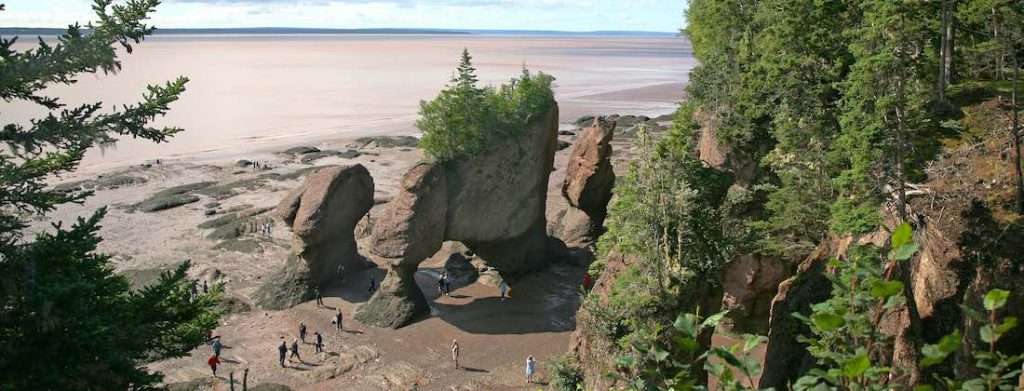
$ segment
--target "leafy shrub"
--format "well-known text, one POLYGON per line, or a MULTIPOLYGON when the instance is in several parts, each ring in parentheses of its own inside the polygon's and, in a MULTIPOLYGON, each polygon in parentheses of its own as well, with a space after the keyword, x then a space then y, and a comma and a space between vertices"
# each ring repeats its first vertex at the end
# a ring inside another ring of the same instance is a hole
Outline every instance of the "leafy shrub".
POLYGON ((549 110, 555 103, 552 89, 553 77, 544 73, 532 74, 524 68, 520 76, 499 87, 480 87, 468 51, 464 50, 457 74, 434 100, 420 102, 419 118, 415 125, 424 133, 419 145, 428 155, 440 161, 476 156, 487 148, 516 135, 524 129, 533 117, 549 110))
POLYGON ((572 354, 564 354, 553 358, 546 363, 547 370, 550 374, 549 390, 554 391, 576 391, 582 387, 583 377, 579 364, 572 354))

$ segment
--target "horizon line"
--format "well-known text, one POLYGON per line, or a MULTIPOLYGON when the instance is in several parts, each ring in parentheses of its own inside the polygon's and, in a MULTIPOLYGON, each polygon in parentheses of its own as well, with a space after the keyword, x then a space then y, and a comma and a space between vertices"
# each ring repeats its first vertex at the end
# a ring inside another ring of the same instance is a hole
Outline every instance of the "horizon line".
MULTIPOLYGON (((479 34, 513 34, 517 33, 530 34, 624 34, 647 35, 682 35, 681 31, 621 30, 591 30, 581 31, 567 30, 527 29, 476 29, 454 28, 382 27, 347 28, 297 27, 279 27, 261 26, 259 27, 172 27, 164 28, 156 27, 153 34, 181 34, 196 33, 194 34, 225 32, 279 33, 286 32, 313 34, 387 32, 399 34, 433 33, 446 34, 462 34, 466 35, 479 34)), ((40 33, 59 33, 67 30, 67 27, 0 27, 0 33, 11 32, 40 33)))

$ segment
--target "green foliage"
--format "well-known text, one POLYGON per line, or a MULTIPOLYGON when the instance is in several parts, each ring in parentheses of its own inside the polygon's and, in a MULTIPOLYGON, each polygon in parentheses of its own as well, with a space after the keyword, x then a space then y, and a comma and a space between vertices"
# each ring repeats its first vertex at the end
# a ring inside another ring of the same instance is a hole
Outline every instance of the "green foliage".
POLYGON ((578 363, 572 354, 564 354, 550 359, 547 363, 547 369, 551 378, 548 385, 548 389, 552 391, 574 391, 581 390, 583 385, 583 375, 578 363))
POLYGON ((681 313, 669 327, 658 325, 641 334, 637 334, 626 341, 627 353, 616 359, 621 371, 616 376, 627 383, 628 389, 637 391, 656 390, 704 390, 709 389, 694 378, 693 368, 703 368, 709 375, 717 380, 717 390, 751 390, 757 388, 755 380, 761 373, 760 363, 752 352, 765 341, 765 337, 754 335, 740 335, 740 342, 729 346, 720 346, 705 350, 702 343, 717 327, 726 314, 722 312, 704 318, 694 313, 681 313))
POLYGON ((191 297, 186 262, 143 290, 132 291, 126 279, 115 274, 109 256, 97 252, 99 225, 104 208, 66 228, 59 223, 30 239, 25 239, 26 218, 43 216, 61 204, 83 202, 90 192, 52 189, 45 183, 50 177, 75 170, 87 150, 128 136, 162 143, 182 129, 150 127, 152 120, 165 114, 184 89, 184 77, 161 86, 149 86, 140 103, 104 112, 102 103, 86 103, 72 108, 45 93, 50 86, 74 84, 80 75, 99 72, 112 73, 120 69, 116 45, 128 52, 154 29, 144 23, 159 0, 131 0, 114 5, 111 0, 96 0, 93 7, 98 21, 83 28, 74 24, 53 45, 41 40, 33 49, 14 51, 15 39, 0 38, 0 95, 6 102, 23 101, 38 105, 49 114, 28 124, 10 123, 2 126, 0 141, 5 147, 0 155, 0 341, 5 341, 5 352, 0 358, 0 382, 5 390, 150 390, 162 377, 143 366, 151 360, 181 356, 205 341, 206 333, 216 325, 219 314, 215 309, 221 289, 196 298, 191 297))
MULTIPOLYGON (((791 386, 795 390, 892 390, 908 368, 889 368, 884 356, 893 350, 893 341, 876 327, 882 313, 896 309, 906 300, 902 282, 887 279, 880 271, 886 259, 901 263, 914 254, 905 249, 916 248, 909 225, 901 225, 894 233, 891 244, 892 250, 887 256, 871 245, 852 248, 847 261, 833 260, 830 265, 831 296, 827 301, 814 305, 809 316, 793 314, 808 325, 811 333, 800 337, 817 364, 791 386), (910 256, 892 254, 896 252, 909 252, 910 256)), ((719 390, 757 390, 754 380, 761 372, 760 364, 750 353, 766 340, 761 336, 744 335, 741 342, 730 347, 714 347, 702 352, 699 340, 702 334, 712 331, 725 314, 719 313, 704 319, 693 313, 682 313, 670 327, 658 325, 627 340, 630 354, 619 357, 617 361, 631 390, 705 390, 693 376, 692 368, 702 362, 708 374, 717 380, 719 390)), ((918 384, 915 390, 945 389, 950 390, 1013 390, 1020 375, 1024 354, 1012 355, 997 351, 995 343, 1019 324, 1015 317, 998 318, 998 311, 1006 306, 1010 292, 996 289, 988 292, 982 301, 987 315, 965 307, 965 314, 980 324, 979 337, 990 346, 987 351, 974 352, 973 360, 982 373, 976 378, 958 379, 936 376, 933 383, 918 384)), ((941 363, 961 350, 962 332, 955 330, 935 343, 921 346, 921 367, 927 368, 941 363)))
POLYGON ((524 68, 519 77, 497 88, 479 86, 469 51, 464 49, 456 75, 434 100, 421 102, 419 116, 416 126, 424 133, 419 145, 428 155, 440 161, 474 156, 522 131, 534 117, 548 111, 555 103, 552 89, 553 77, 542 73, 532 74, 524 68))

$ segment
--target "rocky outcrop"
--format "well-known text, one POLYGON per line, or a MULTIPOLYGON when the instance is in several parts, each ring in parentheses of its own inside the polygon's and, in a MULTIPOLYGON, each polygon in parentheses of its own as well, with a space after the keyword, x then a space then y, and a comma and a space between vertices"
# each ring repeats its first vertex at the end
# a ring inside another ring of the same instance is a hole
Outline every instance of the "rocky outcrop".
POLYGON ((798 337, 809 333, 809 329, 791 314, 798 313, 809 314, 811 305, 827 300, 831 292, 831 285, 824 273, 828 261, 839 244, 834 241, 825 241, 806 259, 798 266, 797 275, 784 281, 778 288, 778 292, 772 301, 769 325, 768 340, 759 389, 771 388, 784 389, 814 365, 815 361, 806 351, 806 346, 799 342, 798 337))
POLYGON ((596 118, 590 127, 583 130, 578 138, 572 151, 568 162, 565 181, 562 188, 562 193, 571 205, 587 213, 594 221, 596 225, 602 224, 607 212, 607 206, 612 196, 612 192, 615 182, 615 175, 611 161, 612 149, 611 142, 614 136, 613 131, 617 122, 596 118))
POLYGON ((275 212, 293 232, 292 251, 294 256, 258 293, 258 303, 266 308, 276 309, 288 307, 309 298, 309 288, 321 286, 345 273, 359 271, 369 265, 356 251, 354 228, 373 205, 374 182, 366 168, 361 165, 325 167, 310 175, 302 185, 291 193, 280 203, 275 212))
POLYGON ((613 195, 612 191, 615 183, 615 175, 611 161, 612 153, 611 143, 617 122, 600 117, 593 119, 590 127, 582 129, 569 158, 565 178, 561 192, 569 206, 563 211, 559 211, 548 230, 550 234, 560 239, 569 247, 581 248, 593 243, 602 231, 603 222, 607 214, 607 206, 613 195))
POLYGON ((387 204, 387 210, 374 223, 370 253, 390 265, 390 270, 377 293, 357 311, 356 319, 368 324, 383 327, 401 327, 427 311, 426 301, 413 280, 413 275, 421 262, 435 253, 446 240, 461 241, 489 266, 499 269, 507 279, 544 265, 546 261, 547 236, 545 230, 545 215, 547 184, 557 146, 558 110, 556 106, 543 115, 534 117, 520 134, 475 156, 442 163, 424 162, 412 168, 403 178, 401 188, 393 201, 387 204))
MULTIPOLYGON (((570 340, 570 352, 580 361, 583 377, 586 382, 584 389, 591 390, 611 390, 616 384, 616 380, 605 375, 614 372, 614 361, 610 355, 614 350, 614 341, 610 341, 605 337, 599 334, 600 331, 592 327, 577 327, 570 340)), ((611 251, 605 258, 604 270, 595 282, 589 294, 597 298, 600 305, 607 305, 609 296, 616 279, 631 265, 639 261, 634 257, 624 255, 616 251, 611 251)), ((595 324, 594 316, 586 307, 581 307, 577 315, 577 325, 595 324)))
POLYGON ((721 272, 721 277, 723 293, 722 309, 729 311, 728 321, 730 329, 749 333, 757 333, 761 335, 767 333, 768 322, 764 316, 770 312, 772 301, 782 282, 792 275, 791 266, 778 258, 755 255, 742 255, 724 267, 721 272))
MULTIPOLYGON (((1000 288, 1015 292, 1002 316, 1024 316, 1024 294, 1015 288, 1024 274, 1024 270, 1019 265, 1019 249, 1012 250, 1005 243, 1019 243, 1024 237, 1024 228, 1016 224, 994 223, 986 208, 977 203, 971 209, 961 205, 950 213, 963 215, 962 224, 939 225, 932 223, 930 213, 910 213, 912 224, 916 227, 914 239, 921 249, 914 258, 903 263, 889 265, 893 277, 905 283, 905 304, 891 308, 878 318, 877 329, 893 338, 892 351, 885 352, 893 367, 905 370, 902 378, 909 387, 930 376, 920 372, 919 353, 922 344, 936 342, 943 336, 958 328, 965 337, 963 347, 951 364, 929 368, 952 376, 955 368, 957 376, 964 378, 976 373, 970 358, 981 345, 978 335, 981 325, 963 314, 961 304, 981 311, 981 299, 989 289, 1000 288)), ((781 388, 795 380, 813 366, 813 360, 798 339, 798 335, 806 335, 810 330, 790 314, 797 313, 809 314, 811 306, 828 299, 831 286, 827 276, 829 259, 844 259, 851 244, 871 244, 882 248, 890 239, 890 233, 899 222, 892 209, 883 211, 888 218, 881 230, 865 236, 825 241, 799 268, 797 274, 782 284, 772 304, 769 339, 760 386, 781 388)), ((1002 339, 999 348, 1010 354, 1024 352, 1023 331, 1015 330, 1002 339)))

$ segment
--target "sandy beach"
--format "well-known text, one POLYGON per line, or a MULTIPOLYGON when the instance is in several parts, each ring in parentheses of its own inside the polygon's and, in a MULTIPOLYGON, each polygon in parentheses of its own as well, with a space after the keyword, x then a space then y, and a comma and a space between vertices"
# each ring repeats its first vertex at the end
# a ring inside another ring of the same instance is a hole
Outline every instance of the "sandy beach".
MULTIPOLYGON (((174 160, 115 169, 101 174, 83 174, 59 182, 58 186, 95 189, 97 194, 82 205, 64 205, 51 215, 52 219, 34 223, 32 230, 46 230, 55 220, 69 223, 104 206, 109 211, 102 224, 100 250, 113 256, 117 270, 141 286, 186 259, 194 264, 190 274, 195 280, 225 284, 229 311, 215 332, 225 343, 224 365, 213 389, 228 390, 226 381, 232 370, 238 378, 248 367, 250 385, 268 382, 288 385, 297 390, 409 390, 414 386, 422 390, 532 390, 522 375, 522 361, 530 354, 542 362, 567 351, 579 301, 577 291, 584 268, 560 263, 526 278, 511 289, 512 300, 501 302, 495 285, 485 278, 456 289, 451 296, 439 297, 436 287, 437 274, 452 250, 447 246, 422 265, 416 279, 431 303, 431 316, 399 330, 378 329, 350 320, 355 308, 369 298, 368 279, 380 282, 386 270, 384 265, 349 276, 324 292, 326 308, 317 308, 312 301, 284 311, 267 311, 255 308, 251 294, 288 259, 292 234, 271 212, 287 193, 301 184, 305 176, 321 166, 363 164, 374 177, 376 206, 369 212, 370 219, 390 200, 403 173, 424 157, 412 139, 352 138, 316 144, 321 153, 286 153, 288 149, 244 155, 264 166, 258 169, 230 159, 205 163, 174 160), (282 339, 295 339, 299 322, 325 334, 327 354, 314 354, 312 345, 302 345, 303 360, 281 369, 276 360, 276 347, 282 339), (193 189, 199 200, 151 213, 144 210, 159 194, 184 188, 193 189), (461 341, 465 368, 455 370, 448 356, 447 347, 453 338, 461 341), (329 322, 336 308, 342 310, 347 320, 345 331, 338 333, 329 322), (234 216, 247 222, 227 229, 213 223, 234 216), (263 223, 272 226, 269 236, 254 229, 263 223)), ((166 374, 166 382, 212 381, 205 363, 210 347, 200 346, 187 357, 153 363, 151 367, 166 374)), ((548 216, 553 216, 566 207, 561 188, 570 147, 557 152, 548 190, 548 216)), ((617 171, 626 170, 632 139, 622 136, 614 142, 617 171)), ((367 253, 365 222, 356 227, 361 255, 367 253)), ((576 137, 565 133, 559 139, 571 144, 576 137)))

